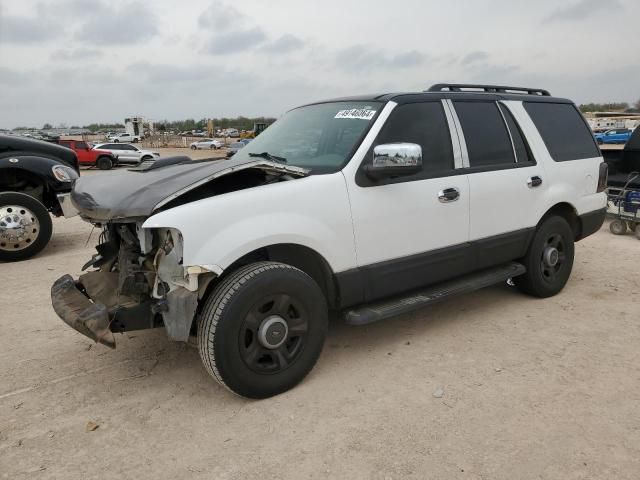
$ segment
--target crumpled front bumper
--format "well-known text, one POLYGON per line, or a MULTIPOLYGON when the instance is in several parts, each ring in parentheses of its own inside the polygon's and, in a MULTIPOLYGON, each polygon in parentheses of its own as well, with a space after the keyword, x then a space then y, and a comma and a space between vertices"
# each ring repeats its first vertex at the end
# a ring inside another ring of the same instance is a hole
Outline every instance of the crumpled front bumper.
POLYGON ((110 327, 110 322, 107 307, 100 303, 91 302, 78 288, 73 278, 68 274, 61 277, 52 285, 51 292, 52 305, 57 315, 72 328, 95 341, 115 349, 115 339, 110 327))

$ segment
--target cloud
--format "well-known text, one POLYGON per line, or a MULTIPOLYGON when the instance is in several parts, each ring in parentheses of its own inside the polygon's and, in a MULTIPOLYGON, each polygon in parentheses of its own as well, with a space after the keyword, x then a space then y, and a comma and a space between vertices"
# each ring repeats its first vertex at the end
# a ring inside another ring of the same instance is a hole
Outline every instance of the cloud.
POLYGON ((232 54, 248 50, 261 44, 268 38, 265 32, 259 27, 254 27, 249 29, 229 32, 214 36, 209 42, 206 51, 211 54, 218 55, 232 54))
POLYGON ((14 88, 17 86, 21 86, 30 81, 30 74, 24 72, 16 71, 6 67, 0 66, 0 84, 8 85, 14 88))
POLYGON ((367 71, 378 68, 392 67, 405 68, 417 66, 424 63, 428 57, 426 55, 414 50, 403 52, 390 56, 384 52, 372 49, 363 45, 355 45, 339 51, 335 57, 335 62, 338 67, 347 71, 367 71))
POLYGON ((573 4, 559 9, 558 9, 543 19, 543 23, 549 23, 559 21, 568 21, 581 20, 589 17, 602 11, 613 11, 616 9, 622 9, 623 7, 619 0, 611 0, 607 1, 599 0, 580 0, 573 4))
POLYGON ((306 44, 306 42, 296 36, 289 34, 285 34, 277 39, 262 47, 262 51, 263 50, 270 53, 275 53, 282 54, 291 52, 303 48, 306 44))
POLYGON ((0 44, 4 43, 13 44, 34 44, 55 38, 61 33, 61 29, 45 19, 36 17, 16 16, 3 15, 0 10, 0 44))
POLYGON ((215 31, 226 31, 245 23, 248 17, 235 8, 218 1, 214 1, 210 5, 200 16, 198 20, 198 25, 203 29, 212 29, 215 31))
POLYGON ((83 60, 102 57, 104 54, 101 50, 88 48, 75 48, 77 49, 65 50, 62 49, 54 51, 51 55, 52 60, 68 61, 83 60))
POLYGON ((462 58, 460 63, 463 65, 467 65, 488 60, 489 56, 486 52, 480 51, 473 51, 462 58))
MULTIPOLYGON (((98 10, 99 14, 93 13, 76 34, 75 39, 92 45, 129 45, 138 43, 156 36, 159 32, 156 23, 156 15, 147 4, 140 2, 131 2, 124 4, 118 8, 107 6, 101 2, 91 3, 92 12, 98 10)), ((78 6, 83 2, 76 1, 78 6)))

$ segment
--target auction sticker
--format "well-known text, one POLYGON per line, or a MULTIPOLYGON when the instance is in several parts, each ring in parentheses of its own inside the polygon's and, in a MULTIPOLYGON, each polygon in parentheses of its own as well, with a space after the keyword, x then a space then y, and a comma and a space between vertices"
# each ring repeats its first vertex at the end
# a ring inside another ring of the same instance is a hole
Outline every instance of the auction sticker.
POLYGON ((367 109, 349 109, 347 110, 342 110, 338 111, 334 118, 349 119, 354 119, 371 120, 374 116, 376 112, 375 110, 367 109))

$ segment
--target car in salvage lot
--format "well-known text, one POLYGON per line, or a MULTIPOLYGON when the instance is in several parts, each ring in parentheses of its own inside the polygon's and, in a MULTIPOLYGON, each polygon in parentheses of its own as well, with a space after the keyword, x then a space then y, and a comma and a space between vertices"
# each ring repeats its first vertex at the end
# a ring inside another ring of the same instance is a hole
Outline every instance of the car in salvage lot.
POLYGON ((138 164, 143 161, 152 160, 160 157, 160 153, 139 148, 135 145, 124 143, 102 143, 94 145, 93 149, 103 151, 107 151, 114 155, 118 160, 119 163, 124 164, 138 164))
POLYGON ((42 250, 49 242, 53 230, 50 214, 56 216, 71 215, 69 196, 74 182, 80 175, 78 157, 73 150, 48 142, 15 136, 0 135, 0 261, 16 261, 31 258, 42 250))
POLYGON ((201 149, 218 149, 222 148, 225 144, 221 141, 216 139, 207 138, 193 142, 189 145, 192 150, 201 149))
POLYGON ((78 180, 70 197, 81 218, 103 229, 102 240, 79 279, 64 274, 51 286, 52 305, 60 318, 79 332, 111 348, 115 347, 114 333, 163 326, 171 340, 186 341, 195 333, 202 361, 210 375, 234 393, 251 398, 265 398, 291 389, 311 371, 323 347, 330 310, 352 325, 364 325, 457 295, 511 279, 526 294, 544 298, 560 293, 572 271, 575 243, 598 230, 605 219, 607 167, 583 117, 571 101, 551 96, 546 90, 488 85, 436 84, 427 91, 363 96, 314 103, 291 110, 228 161, 193 161, 184 157, 166 158, 105 177, 89 177, 78 180))

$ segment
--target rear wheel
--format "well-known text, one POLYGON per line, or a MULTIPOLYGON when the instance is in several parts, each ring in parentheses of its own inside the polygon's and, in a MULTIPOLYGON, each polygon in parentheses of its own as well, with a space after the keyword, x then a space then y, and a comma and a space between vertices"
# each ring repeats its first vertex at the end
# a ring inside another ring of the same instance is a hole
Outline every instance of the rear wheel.
POLYGON ((287 391, 301 381, 314 366, 321 352, 327 329, 327 306, 323 293, 313 279, 297 268, 284 264, 272 262, 259 262, 242 267, 220 283, 208 297, 199 318, 198 329, 198 342, 200 355, 207 370, 218 382, 236 394, 251 398, 265 398, 287 391))
POLYGON ((567 221, 559 216, 552 216, 544 220, 537 230, 526 254, 522 261, 528 271, 524 275, 514 278, 514 282, 521 291, 534 296, 543 298, 553 296, 562 290, 569 278, 572 268, 574 257, 574 239, 573 232, 567 221))
POLYGON ((615 235, 623 235, 625 234, 627 230, 627 226, 626 222, 623 221, 618 219, 613 219, 615 220, 612 220, 609 226, 610 231, 615 235))
POLYGON ((52 220, 45 206, 34 198, 23 193, 13 192, 0 193, 0 261, 15 261, 29 258, 40 252, 48 243, 52 234, 52 220))
POLYGON ((108 170, 112 168, 113 167, 113 163, 111 159, 107 157, 99 157, 96 162, 96 165, 99 169, 104 170, 108 170))
POLYGON ((637 230, 637 226, 638 224, 632 221, 627 221, 627 225, 629 230, 633 232, 636 232, 637 230))

